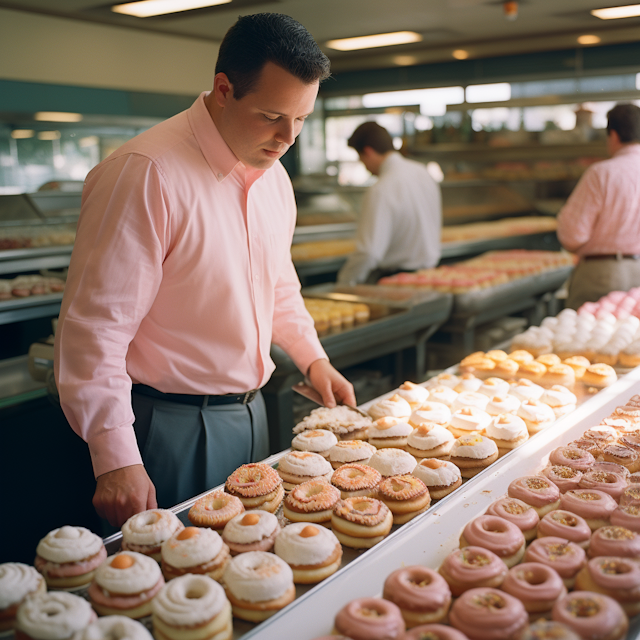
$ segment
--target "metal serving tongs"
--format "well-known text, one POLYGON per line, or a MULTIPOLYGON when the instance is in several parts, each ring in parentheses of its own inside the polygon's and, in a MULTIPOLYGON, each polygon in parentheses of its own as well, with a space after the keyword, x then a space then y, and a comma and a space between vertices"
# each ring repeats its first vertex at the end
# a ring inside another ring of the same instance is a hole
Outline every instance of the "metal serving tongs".
MULTIPOLYGON (((293 385, 292 385, 291 389, 295 392, 303 396, 321 406, 325 406, 321 395, 314 387, 310 385, 306 379, 306 380, 293 385)), ((356 407, 349 406, 349 408, 358 413, 363 417, 370 418, 370 416, 356 407)))

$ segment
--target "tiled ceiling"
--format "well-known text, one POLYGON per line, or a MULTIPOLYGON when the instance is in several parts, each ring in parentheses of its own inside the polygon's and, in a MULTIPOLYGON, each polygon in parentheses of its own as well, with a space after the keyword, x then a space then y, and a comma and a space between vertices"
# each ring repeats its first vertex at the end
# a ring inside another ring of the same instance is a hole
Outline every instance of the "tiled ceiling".
POLYGON ((511 50, 520 52, 577 46, 576 37, 584 33, 601 35, 602 44, 640 39, 640 18, 604 22, 590 15, 589 10, 617 4, 610 0, 520 0, 518 18, 514 21, 505 20, 501 0, 236 0, 219 6, 153 18, 142 19, 113 13, 109 4, 92 0, 15 0, 8 2, 0 1, 0 7, 139 29, 143 29, 219 42, 238 16, 259 12, 276 12, 288 14, 306 26, 332 60, 334 71, 376 66, 382 67, 450 58, 453 48, 466 48, 472 56, 508 54, 511 50), (421 44, 388 47, 360 52, 343 53, 329 50, 323 45, 330 39, 402 30, 418 31, 423 37, 421 44))

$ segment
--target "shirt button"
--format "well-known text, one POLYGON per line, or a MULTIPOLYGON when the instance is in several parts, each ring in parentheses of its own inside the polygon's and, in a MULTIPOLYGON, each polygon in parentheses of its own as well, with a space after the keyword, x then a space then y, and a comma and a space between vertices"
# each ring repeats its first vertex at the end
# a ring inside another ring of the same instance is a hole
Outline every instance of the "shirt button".
POLYGON ((222 180, 224 178, 224 174, 223 173, 219 173, 217 174, 218 180, 222 180))

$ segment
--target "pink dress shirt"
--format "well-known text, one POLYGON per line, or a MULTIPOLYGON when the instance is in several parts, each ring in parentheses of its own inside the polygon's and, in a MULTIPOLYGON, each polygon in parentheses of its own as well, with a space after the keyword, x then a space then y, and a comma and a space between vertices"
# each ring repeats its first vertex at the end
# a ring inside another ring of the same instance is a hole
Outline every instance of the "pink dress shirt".
POLYGON ((587 169, 558 216, 557 235, 562 245, 568 250, 583 256, 602 254, 640 254, 640 144, 630 144, 617 151, 612 158, 596 163, 587 169))
POLYGON ((291 182, 279 161, 266 171, 245 167, 226 145, 206 109, 203 92, 191 108, 158 125, 123 145, 89 173, 85 182, 81 214, 55 341, 55 371, 62 407, 73 429, 88 443, 96 476, 122 467, 142 463, 134 432, 130 393, 132 382, 146 384, 163 392, 213 395, 244 392, 265 385, 275 367, 270 357, 271 341, 281 347, 304 373, 314 360, 326 357, 300 295, 300 285, 289 254, 296 218, 296 207, 291 182))

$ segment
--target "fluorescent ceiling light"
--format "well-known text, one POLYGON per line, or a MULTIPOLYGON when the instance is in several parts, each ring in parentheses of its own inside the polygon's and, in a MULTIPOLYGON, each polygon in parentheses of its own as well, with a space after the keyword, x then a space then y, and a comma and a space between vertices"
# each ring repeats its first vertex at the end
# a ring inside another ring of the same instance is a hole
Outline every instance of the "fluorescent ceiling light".
POLYGON ((34 130, 21 129, 17 129, 10 132, 13 139, 25 139, 32 138, 35 134, 34 130))
POLYGON ((388 33, 365 36, 332 40, 327 42, 326 46, 333 49, 341 51, 349 51, 363 49, 398 45, 419 42, 422 40, 422 36, 415 32, 405 31, 388 33))
POLYGON ((511 98, 511 87, 509 83, 494 83, 492 84, 472 85, 466 86, 466 103, 472 103, 506 101, 511 98))
POLYGON ((464 100, 464 89, 458 86, 449 87, 373 93, 362 95, 362 105, 367 108, 382 108, 406 105, 420 105, 420 114, 428 116, 438 116, 445 115, 447 104, 461 104, 464 100))
POLYGON ((460 50, 455 50, 452 52, 452 56, 456 59, 460 60, 464 60, 468 58, 469 57, 469 53, 468 51, 459 49, 460 50))
POLYGON ((42 131, 37 134, 38 139, 43 140, 56 140, 60 139, 61 135, 59 131, 42 131))
POLYGON ((631 5, 612 7, 593 10, 589 13, 600 19, 605 20, 627 18, 640 16, 640 4, 634 4, 636 5, 631 5))
POLYGON ((418 63, 418 59, 416 56, 408 55, 399 55, 393 57, 393 61, 396 65, 401 66, 409 66, 414 65, 418 63))
POLYGON ((37 112, 34 117, 35 121, 58 122, 77 122, 82 121, 83 117, 80 113, 63 112, 37 112))
POLYGON ((591 35, 582 35, 577 38, 578 43, 584 45, 590 45, 597 44, 601 42, 601 38, 596 35, 591 35))
POLYGON ((131 15, 137 17, 143 18, 203 8, 228 3, 232 0, 141 0, 139 1, 111 6, 111 10, 117 13, 131 15))

